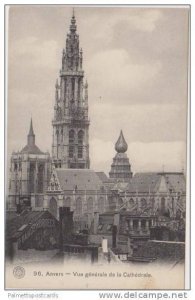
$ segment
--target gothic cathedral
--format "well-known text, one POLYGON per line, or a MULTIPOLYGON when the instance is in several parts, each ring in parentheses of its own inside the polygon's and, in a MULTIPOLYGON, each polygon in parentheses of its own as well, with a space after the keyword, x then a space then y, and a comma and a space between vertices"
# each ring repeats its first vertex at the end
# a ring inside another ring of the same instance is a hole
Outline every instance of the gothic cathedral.
POLYGON ((88 99, 88 85, 86 81, 84 85, 84 72, 82 67, 83 59, 83 54, 82 49, 79 48, 79 36, 76 31, 76 20, 73 13, 70 26, 70 31, 67 35, 66 42, 66 47, 63 51, 62 56, 62 67, 60 71, 60 83, 56 82, 55 102, 54 111, 54 118, 52 122, 53 130, 52 157, 53 164, 57 168, 86 169, 89 169, 90 165, 89 154, 89 136, 88 99))

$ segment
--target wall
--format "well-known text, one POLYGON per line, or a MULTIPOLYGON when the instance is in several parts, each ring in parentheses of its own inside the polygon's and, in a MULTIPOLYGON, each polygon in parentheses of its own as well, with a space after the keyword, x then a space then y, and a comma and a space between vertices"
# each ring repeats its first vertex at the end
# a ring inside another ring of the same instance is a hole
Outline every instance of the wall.
POLYGON ((112 247, 112 235, 107 235, 103 234, 105 235, 89 235, 89 239, 90 243, 100 244, 101 246, 102 240, 103 237, 108 240, 108 247, 112 247))
POLYGON ((137 250, 134 250, 133 255, 133 257, 151 257, 164 260, 171 261, 177 260, 184 259, 185 255, 185 243, 181 242, 158 241, 151 240, 139 246, 138 246, 137 250))

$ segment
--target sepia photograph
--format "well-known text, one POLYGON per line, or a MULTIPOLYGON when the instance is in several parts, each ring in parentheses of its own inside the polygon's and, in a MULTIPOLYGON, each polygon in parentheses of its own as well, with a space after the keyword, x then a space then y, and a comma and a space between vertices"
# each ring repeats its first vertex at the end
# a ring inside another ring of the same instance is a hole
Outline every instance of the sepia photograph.
POLYGON ((189 209, 190 205, 189 184, 189 125, 190 47, 190 5, 184 5, 144 5, 137 6, 125 5, 5 5, 6 26, 5 31, 6 78, 5 119, 6 124, 5 137, 6 148, 5 155, 5 285, 5 289, 68 290, 104 290, 108 289, 137 290, 183 290, 189 287, 189 243, 185 236, 190 231, 189 209))

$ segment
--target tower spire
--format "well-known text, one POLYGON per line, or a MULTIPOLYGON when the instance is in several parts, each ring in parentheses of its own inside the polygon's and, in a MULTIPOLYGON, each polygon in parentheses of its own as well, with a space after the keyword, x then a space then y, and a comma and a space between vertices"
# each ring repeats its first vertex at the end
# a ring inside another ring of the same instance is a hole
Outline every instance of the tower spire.
POLYGON ((27 140, 28 141, 28 145, 30 146, 35 145, 35 136, 33 128, 33 123, 32 118, 31 116, 30 127, 27 140))
POLYGON ((72 19, 71 17, 70 31, 71 33, 75 33, 77 28, 76 23, 75 14, 74 9, 73 7, 72 19))
POLYGON ((83 63, 83 52, 79 44, 79 35, 77 32, 77 28, 74 7, 70 19, 70 29, 67 35, 65 47, 62 52, 62 67, 60 71, 60 84, 56 84, 54 112, 54 119, 52 123, 53 127, 53 133, 52 156, 55 166, 59 168, 84 168, 88 169, 90 165, 89 154, 89 126, 90 122, 88 116, 88 95, 87 84, 84 84, 84 72, 82 67, 83 63))
POLYGON ((29 135, 34 135, 33 125, 32 118, 31 116, 30 127, 28 136, 29 135))

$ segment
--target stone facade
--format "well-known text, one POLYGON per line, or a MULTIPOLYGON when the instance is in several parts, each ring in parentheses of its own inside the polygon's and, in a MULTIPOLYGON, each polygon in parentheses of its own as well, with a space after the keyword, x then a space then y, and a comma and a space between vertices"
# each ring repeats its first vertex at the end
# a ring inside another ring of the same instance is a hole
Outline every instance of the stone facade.
POLYGON ((186 182, 184 174, 180 172, 164 172, 162 173, 136 173, 128 184, 118 183, 112 188, 112 193, 110 205, 110 209, 124 210, 129 211, 145 212, 149 212, 158 216, 166 216, 172 218, 176 218, 185 217, 186 184, 186 182))
POLYGON ((36 146, 35 141, 35 135, 33 129, 32 118, 31 120, 29 133, 27 139, 27 144, 21 151, 12 153, 10 164, 9 194, 8 195, 8 209, 15 209, 18 204, 22 206, 29 206, 40 209, 43 207, 43 197, 45 192, 46 192, 51 172, 50 173, 51 163, 50 156, 48 152, 43 152, 36 146))
POLYGON ((104 184, 98 175, 92 170, 71 169, 53 168, 52 174, 48 188, 44 198, 44 208, 49 209, 52 214, 59 220, 59 207, 69 207, 74 214, 74 221, 78 224, 78 228, 90 228, 91 225, 94 218, 94 213, 97 212, 102 213, 108 210, 108 197, 109 191, 105 188, 104 184))

